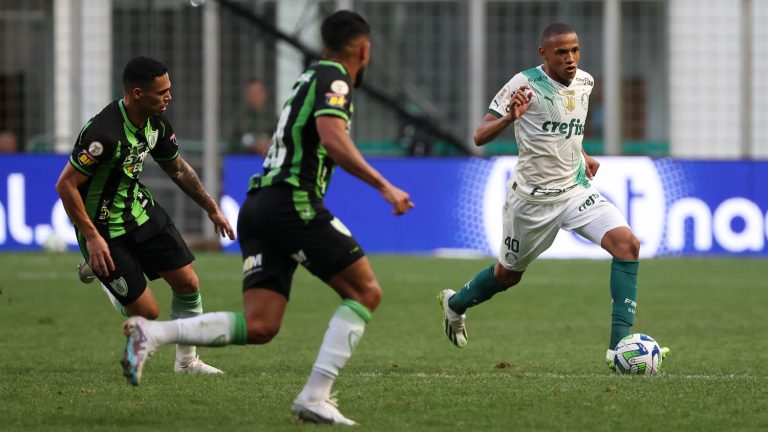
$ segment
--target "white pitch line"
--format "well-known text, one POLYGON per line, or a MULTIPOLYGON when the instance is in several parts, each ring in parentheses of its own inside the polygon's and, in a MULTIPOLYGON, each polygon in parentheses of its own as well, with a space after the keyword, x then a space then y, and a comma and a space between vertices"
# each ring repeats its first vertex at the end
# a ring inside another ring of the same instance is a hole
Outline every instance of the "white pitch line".
MULTIPOLYGON (((394 377, 438 379, 485 378, 499 378, 500 374, 482 373, 471 373, 464 375, 440 373, 422 373, 372 372, 364 372, 357 375, 359 376, 372 378, 379 377, 394 377)), ((729 374, 729 375, 681 374, 670 374, 662 372, 658 377, 663 378, 693 380, 764 380, 768 378, 763 376, 729 374)), ((621 379, 621 377, 613 374, 570 374, 544 373, 535 373, 531 372, 513 373, 509 375, 513 377, 568 379, 621 379)))

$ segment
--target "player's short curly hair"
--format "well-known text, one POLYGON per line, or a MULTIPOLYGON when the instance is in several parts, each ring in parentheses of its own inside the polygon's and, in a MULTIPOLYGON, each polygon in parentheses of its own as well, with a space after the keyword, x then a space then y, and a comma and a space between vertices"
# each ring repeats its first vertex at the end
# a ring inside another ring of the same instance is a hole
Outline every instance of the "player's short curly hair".
POLYGON ((370 27, 366 20, 361 16, 354 12, 346 10, 340 10, 325 18, 321 26, 321 35, 324 46, 329 50, 335 52, 341 52, 351 42, 360 36, 370 36, 370 27))
POLYGON ((142 87, 152 82, 156 77, 161 76, 168 72, 168 68, 161 62, 151 58, 139 56, 132 59, 126 64, 123 73, 123 84, 125 88, 142 87))

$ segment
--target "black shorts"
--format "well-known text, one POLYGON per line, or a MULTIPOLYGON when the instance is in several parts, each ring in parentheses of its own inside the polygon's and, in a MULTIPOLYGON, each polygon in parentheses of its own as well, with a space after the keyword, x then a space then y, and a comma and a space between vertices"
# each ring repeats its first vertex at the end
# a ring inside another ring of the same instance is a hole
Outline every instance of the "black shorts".
POLYGON ((292 278, 298 264, 302 264, 309 272, 325 282, 365 255, 362 249, 342 222, 331 214, 320 200, 308 196, 307 192, 287 186, 280 185, 254 190, 249 193, 239 212, 237 232, 243 259, 243 290, 254 288, 264 288, 273 290, 289 298, 292 278))
MULTIPOLYGON (((159 273, 180 268, 194 261, 194 256, 170 218, 160 206, 156 205, 149 220, 131 232, 112 239, 106 239, 116 269, 105 277, 97 277, 124 306, 133 303, 145 291, 147 284, 145 277, 154 280, 160 277, 159 273)), ((83 236, 78 235, 78 242, 85 258, 89 259, 83 236)))

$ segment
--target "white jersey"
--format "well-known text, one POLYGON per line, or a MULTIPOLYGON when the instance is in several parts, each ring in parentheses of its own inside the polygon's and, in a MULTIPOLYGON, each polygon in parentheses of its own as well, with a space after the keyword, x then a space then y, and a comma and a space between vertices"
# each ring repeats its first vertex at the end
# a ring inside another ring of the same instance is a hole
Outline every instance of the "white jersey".
POLYGON ((594 78, 579 68, 569 87, 550 78, 540 66, 516 74, 498 93, 489 106, 489 112, 498 117, 506 115, 511 98, 521 86, 528 86, 534 93, 527 110, 515 123, 515 135, 519 150, 519 159, 509 186, 515 185, 515 191, 528 200, 541 201, 556 201, 570 196, 579 185, 589 187, 589 181, 586 176, 586 166, 582 151, 582 143, 590 93, 594 86, 594 78))

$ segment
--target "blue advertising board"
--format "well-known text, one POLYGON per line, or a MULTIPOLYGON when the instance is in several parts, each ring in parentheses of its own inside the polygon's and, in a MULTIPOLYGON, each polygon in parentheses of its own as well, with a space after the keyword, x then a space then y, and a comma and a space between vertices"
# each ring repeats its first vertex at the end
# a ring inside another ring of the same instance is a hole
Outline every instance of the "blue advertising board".
MULTIPOLYGON (((768 256, 768 190, 768 161, 695 161, 638 157, 598 157, 601 166, 593 185, 619 208, 642 243, 641 256, 768 256)), ((489 158, 421 158, 417 159, 373 158, 370 163, 393 183, 410 193, 416 207, 405 216, 394 216, 389 205, 374 189, 339 169, 334 173, 326 200, 327 207, 342 220, 368 253, 461 254, 496 255, 501 241, 501 213, 507 181, 514 171, 516 157, 489 158)), ((0 250, 37 250, 54 241, 65 243, 71 250, 76 248, 74 232, 54 188, 56 180, 67 159, 67 155, 2 155, 0 159, 0 250)), ((231 156, 224 159, 222 208, 233 223, 244 198, 249 176, 261 171, 261 158, 246 156, 231 156)), ((543 258, 605 258, 608 253, 572 233, 562 231, 543 258)), ((224 249, 235 253, 238 244, 224 240, 224 249)))

